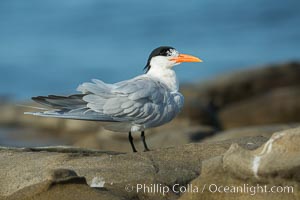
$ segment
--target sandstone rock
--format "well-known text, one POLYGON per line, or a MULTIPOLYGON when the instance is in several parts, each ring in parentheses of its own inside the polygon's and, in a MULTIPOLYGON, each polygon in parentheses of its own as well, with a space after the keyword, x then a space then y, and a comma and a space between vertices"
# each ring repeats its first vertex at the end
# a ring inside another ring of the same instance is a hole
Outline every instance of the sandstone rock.
MULTIPOLYGON (((194 120, 203 124, 215 125, 218 128, 220 121, 218 117, 218 111, 227 106, 257 96, 262 95, 273 89, 291 86, 300 86, 300 63, 296 62, 292 62, 288 63, 273 65, 269 65, 265 67, 251 69, 221 76, 211 81, 199 83, 198 85, 191 85, 183 86, 181 90, 185 97, 185 106, 181 116, 193 119, 194 120)), ((238 115, 242 116, 243 112, 238 115)))
POLYGON ((222 124, 222 128, 228 129, 236 127, 241 127, 246 126, 268 124, 281 123, 296 122, 300 122, 300 87, 289 87, 285 88, 281 88, 273 90, 265 94, 251 98, 231 105, 223 108, 219 113, 219 118, 222 124))
POLYGON ((5 125, 15 125, 16 123, 16 113, 15 106, 10 104, 5 103, 1 103, 3 104, 0 104, 1 115, 0 116, 0 124, 5 125))
POLYGON ((90 187, 85 183, 74 183, 70 182, 58 183, 54 183, 50 181, 45 181, 40 183, 26 187, 16 192, 5 199, 8 200, 30 200, 34 199, 43 200, 54 200, 58 199, 69 200, 84 200, 88 199, 99 200, 107 199, 112 200, 125 200, 125 198, 115 195, 108 191, 102 190, 96 190, 90 187))
POLYGON ((223 161, 225 170, 226 170, 243 179, 250 178, 258 179, 279 177, 282 178, 289 178, 294 180, 300 182, 300 145, 299 147, 300 139, 300 128, 294 128, 296 129, 291 129, 280 132, 274 133, 270 139, 262 146, 254 151, 248 151, 244 150, 236 144, 232 145, 229 150, 225 153, 223 161))
POLYGON ((49 173, 48 180, 50 180, 54 183, 64 183, 69 182, 82 183, 86 183, 86 181, 84 177, 79 177, 76 173, 75 171, 67 169, 52 169, 47 173, 49 173))
POLYGON ((299 74, 300 76, 300 63, 296 62, 268 65, 264 67, 255 68, 241 71, 221 76, 216 79, 193 86, 189 85, 182 88, 183 93, 186 94, 186 97, 199 97, 199 100, 204 99, 212 100, 216 106, 220 107, 249 98, 250 97, 262 94, 269 91, 271 89, 284 87, 291 86, 295 86, 300 85, 299 74))
POLYGON ((224 170, 223 165, 223 161, 222 156, 219 156, 203 161, 202 166, 201 175, 195 179, 189 184, 195 187, 199 188, 198 192, 189 192, 183 193, 179 200, 195 200, 200 199, 217 200, 221 199, 228 200, 253 200, 251 199, 260 200, 270 199, 279 200, 296 200, 300 198, 299 191, 299 183, 291 180, 279 179, 271 179, 267 182, 254 182, 250 180, 245 180, 239 179, 235 177, 231 174, 224 170), (270 189, 274 186, 285 192, 278 192, 274 193, 270 192, 270 189), (266 193, 260 187, 267 188, 266 193))
POLYGON ((200 176, 189 183, 199 187, 201 191, 196 193, 189 192, 182 195, 180 199, 184 200, 189 199, 244 199, 273 199, 277 200, 288 199, 300 199, 299 188, 300 184, 300 158, 299 160, 300 149, 299 145, 300 139, 300 128, 295 128, 276 133, 262 146, 253 150, 248 150, 236 144, 232 144, 229 150, 223 155, 218 156, 203 161, 200 176), (230 189, 225 192, 224 189, 226 185, 230 189), (276 191, 278 187, 278 192, 270 192, 271 189, 276 191), (219 192, 215 190, 218 186, 219 192), (267 188, 267 191, 261 188, 267 188))
POLYGON ((299 127, 300 125, 299 123, 291 123, 287 124, 275 124, 269 125, 253 126, 237 128, 230 129, 228 130, 215 133, 213 136, 208 137, 203 140, 200 141, 203 142, 209 142, 226 140, 231 139, 235 139, 244 137, 263 136, 267 138, 270 138, 273 133, 279 131, 285 130, 287 129, 299 127))
POLYGON ((125 187, 129 184, 134 187, 138 183, 152 184, 157 183, 167 186, 177 183, 183 185, 187 183, 198 176, 202 161, 209 158, 223 154, 229 148, 231 144, 236 142, 245 148, 250 141, 256 148, 267 140, 261 137, 254 137, 241 140, 235 140, 219 142, 208 144, 203 143, 192 144, 146 152, 123 154, 118 153, 65 147, 29 148, 22 149, 14 148, 1 148, 0 153, 0 196, 17 199, 22 199, 21 196, 25 196, 34 199, 58 198, 73 191, 70 197, 87 195, 88 197, 95 197, 99 191, 86 185, 99 186, 101 190, 105 190, 100 195, 113 196, 116 200, 120 197, 128 199, 138 198, 141 199, 174 199, 178 197, 173 193, 169 193, 165 196, 159 194, 148 193, 126 192, 125 187), (87 194, 91 192, 91 196, 87 194))

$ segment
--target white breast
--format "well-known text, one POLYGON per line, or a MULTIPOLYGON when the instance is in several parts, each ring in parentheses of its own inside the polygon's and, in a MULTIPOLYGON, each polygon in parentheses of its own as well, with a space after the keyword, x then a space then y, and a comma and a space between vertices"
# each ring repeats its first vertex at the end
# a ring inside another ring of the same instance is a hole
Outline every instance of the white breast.
POLYGON ((162 68, 159 66, 152 66, 146 75, 154 77, 158 79, 164 83, 166 85, 167 85, 172 92, 177 92, 179 88, 179 84, 175 71, 171 68, 162 68))

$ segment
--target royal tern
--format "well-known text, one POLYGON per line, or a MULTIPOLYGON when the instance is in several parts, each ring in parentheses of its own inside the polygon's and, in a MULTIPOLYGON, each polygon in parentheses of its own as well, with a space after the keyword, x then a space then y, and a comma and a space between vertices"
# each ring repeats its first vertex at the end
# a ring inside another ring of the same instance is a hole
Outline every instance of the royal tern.
POLYGON ((75 94, 68 96, 61 96, 53 95, 32 97, 33 100, 50 108, 49 110, 38 112, 27 112, 24 114, 29 114, 46 117, 96 121, 106 122, 104 127, 109 130, 120 132, 128 132, 129 140, 133 151, 136 152, 131 132, 141 132, 141 137, 145 151, 149 151, 145 139, 145 130, 153 127, 157 127, 169 122, 180 112, 184 102, 184 98, 182 94, 178 92, 179 84, 173 67, 184 62, 203 62, 199 58, 189 55, 179 53, 175 48, 167 46, 161 46, 152 51, 144 68, 145 74, 120 82, 113 84, 109 84, 105 83, 100 80, 94 79, 90 82, 83 83, 76 89, 82 94, 75 94))

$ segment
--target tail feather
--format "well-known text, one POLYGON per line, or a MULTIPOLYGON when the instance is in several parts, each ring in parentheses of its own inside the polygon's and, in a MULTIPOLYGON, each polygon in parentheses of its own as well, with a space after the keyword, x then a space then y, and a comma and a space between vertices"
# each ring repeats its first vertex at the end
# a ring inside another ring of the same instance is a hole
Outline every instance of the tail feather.
POLYGON ((32 101, 33 100, 38 103, 49 107, 52 108, 63 109, 67 109, 69 110, 84 107, 86 107, 86 102, 82 99, 84 95, 85 94, 74 94, 76 95, 64 96, 59 96, 55 95, 43 96, 32 97, 32 101))
POLYGON ((60 118, 66 119, 83 120, 93 121, 112 122, 118 122, 118 121, 108 116, 102 115, 98 113, 92 112, 90 112, 86 114, 83 112, 78 112, 74 113, 69 111, 67 112, 66 112, 62 110, 49 110, 51 111, 39 112, 25 112, 24 114, 32 115, 37 116, 45 117, 60 118))
POLYGON ((46 117, 60 118, 69 119, 86 120, 93 121, 114 122, 118 122, 118 120, 104 114, 95 111, 87 107, 87 102, 82 99, 87 94, 74 94, 76 95, 64 96, 60 96, 54 95, 33 97, 32 99, 36 102, 45 106, 50 107, 50 110, 39 112, 25 112, 24 114, 46 117))

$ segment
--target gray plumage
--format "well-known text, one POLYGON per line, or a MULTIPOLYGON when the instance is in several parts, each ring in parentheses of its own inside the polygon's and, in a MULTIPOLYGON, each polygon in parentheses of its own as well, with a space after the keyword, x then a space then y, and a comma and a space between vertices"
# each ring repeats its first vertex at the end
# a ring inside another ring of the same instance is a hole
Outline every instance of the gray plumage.
POLYGON ((158 79, 154 77, 150 77, 145 74, 132 79, 114 84, 107 84, 99 80, 94 79, 90 82, 82 84, 76 89, 82 93, 69 96, 53 96, 55 95, 33 97, 32 99, 37 102, 51 108, 51 110, 42 112, 32 112, 26 113, 40 116, 73 119, 97 121, 110 122, 105 128, 115 131, 141 131, 151 127, 159 126, 172 120, 179 112, 183 105, 183 96, 176 91, 171 91, 169 87, 158 79))

